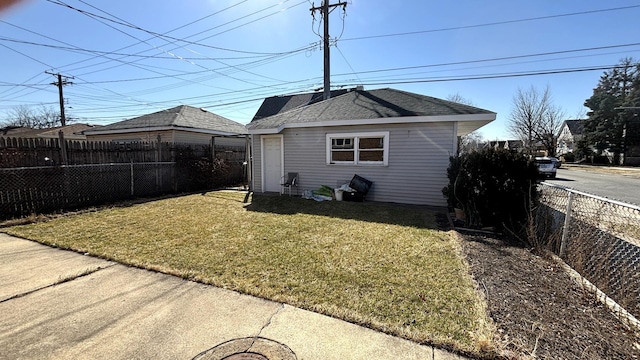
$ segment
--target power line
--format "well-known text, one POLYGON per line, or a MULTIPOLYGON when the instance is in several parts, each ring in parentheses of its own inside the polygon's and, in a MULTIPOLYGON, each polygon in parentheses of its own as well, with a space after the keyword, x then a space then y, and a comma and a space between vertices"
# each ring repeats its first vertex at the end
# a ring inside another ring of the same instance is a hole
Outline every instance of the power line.
POLYGON ((564 17, 583 15, 597 13, 615 11, 626 10, 640 7, 640 5, 628 6, 579 12, 561 14, 536 17, 513 20, 495 22, 471 25, 453 27, 436 29, 424 30, 390 34, 386 34, 366 36, 342 39, 345 41, 349 41, 371 39, 389 37, 413 35, 438 32, 467 29, 492 26, 516 23, 533 21, 550 19, 564 17))
MULTIPOLYGON (((607 66, 601 66, 578 68, 547 70, 526 72, 478 75, 466 75, 444 78, 413 79, 401 80, 392 80, 381 82, 373 82, 361 84, 359 85, 372 86, 399 84, 427 83, 436 82, 443 82, 460 81, 479 80, 494 79, 520 77, 547 75, 583 72, 609 70, 621 67, 618 65, 609 65, 607 66)), ((355 84, 343 84, 339 87, 345 87, 356 86, 355 84)))
MULTIPOLYGON (((164 59, 177 60, 175 56, 144 55, 136 54, 122 53, 107 51, 95 50, 82 48, 74 46, 64 46, 41 43, 30 41, 14 39, 3 37, 0 36, 0 41, 4 41, 36 46, 83 53, 88 53, 96 55, 99 57, 103 57, 106 55, 110 55, 128 57, 133 57, 145 59, 164 59)), ((228 60, 235 60, 252 59, 269 57, 272 55, 255 55, 251 56, 247 56, 230 58, 191 57, 182 57, 186 60, 199 60, 197 61, 210 60, 217 61, 221 59, 228 60)), ((299 50, 295 50, 292 52, 300 52, 307 49, 300 49, 299 50)), ((115 61, 115 59, 111 59, 110 60, 115 61)))
MULTIPOLYGON (((640 46, 640 43, 631 43, 625 44, 614 45, 595 47, 576 49, 548 52, 500 57, 485 59, 463 61, 443 63, 411 66, 394 68, 363 71, 356 73, 361 74, 409 70, 423 68, 448 66, 469 64, 476 63, 491 62, 517 59, 535 57, 564 54, 570 53, 591 51, 609 49, 625 47, 640 46)), ((349 74, 336 74, 336 76, 347 75, 349 74)))
MULTIPOLYGON (((171 33, 180 29, 198 22, 223 12, 248 1, 249 0, 245 0, 208 15, 191 22, 185 25, 180 26, 166 32, 165 31, 165 35, 171 33)), ((95 56, 95 57, 76 62, 63 66, 63 68, 72 66, 77 64, 95 59, 100 56, 95 56)), ((114 51, 120 51, 134 46, 142 42, 137 42, 121 48, 114 51)), ((145 40, 147 41, 157 37, 155 36, 145 40)), ((135 55, 143 53, 144 52, 139 52, 135 55)), ((91 65, 96 66, 101 64, 91 65)))
MULTIPOLYGON (((159 33, 142 28, 127 22, 115 20, 96 14, 80 9, 74 7, 59 0, 45 0, 51 3, 65 7, 87 16, 100 19, 137 30, 147 33, 154 36, 173 40, 179 42, 210 48, 222 51, 234 52, 239 53, 257 55, 279 55, 282 53, 274 53, 258 52, 225 48, 200 43, 159 33)), ((144 41, 137 39, 142 42, 144 41)))

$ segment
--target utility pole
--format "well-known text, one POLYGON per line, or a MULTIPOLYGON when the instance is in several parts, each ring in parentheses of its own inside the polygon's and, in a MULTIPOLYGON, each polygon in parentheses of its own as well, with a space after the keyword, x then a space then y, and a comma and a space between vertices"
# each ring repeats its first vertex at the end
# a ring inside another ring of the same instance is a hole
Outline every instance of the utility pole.
POLYGON ((329 4, 328 0, 324 0, 320 7, 315 7, 312 2, 312 7, 310 10, 313 16, 316 10, 321 11, 322 17, 324 20, 324 35, 323 39, 324 45, 324 90, 323 99, 325 100, 330 98, 330 53, 329 22, 329 18, 330 8, 332 9, 336 7, 341 6, 346 9, 347 2, 340 2, 333 4, 329 4))
POLYGON ((74 77, 64 76, 59 73, 54 73, 47 71, 44 72, 57 77, 57 81, 50 84, 57 86, 59 91, 60 113, 60 121, 62 126, 66 126, 66 119, 64 109, 63 86, 73 84, 73 83, 68 80, 74 77))

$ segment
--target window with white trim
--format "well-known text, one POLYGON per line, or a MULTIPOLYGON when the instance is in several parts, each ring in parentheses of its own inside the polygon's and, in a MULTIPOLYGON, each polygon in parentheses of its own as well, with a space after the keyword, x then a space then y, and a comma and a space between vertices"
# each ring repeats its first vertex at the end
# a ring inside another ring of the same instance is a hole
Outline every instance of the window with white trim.
POLYGON ((388 162, 388 146, 389 132, 373 132, 365 133, 353 133, 327 134, 326 144, 327 150, 327 164, 373 165, 387 166, 388 162))

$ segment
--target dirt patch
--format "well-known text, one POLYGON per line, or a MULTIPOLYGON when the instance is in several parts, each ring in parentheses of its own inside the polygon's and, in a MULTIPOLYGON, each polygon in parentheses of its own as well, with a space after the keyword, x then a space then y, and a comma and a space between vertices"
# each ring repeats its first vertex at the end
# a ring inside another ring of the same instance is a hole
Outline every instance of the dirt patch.
POLYGON ((640 338, 613 316, 608 309, 569 277, 560 265, 551 258, 538 256, 529 249, 506 245, 501 239, 462 233, 463 252, 469 262, 472 274, 487 298, 489 314, 496 324, 505 358, 513 359, 640 359, 640 338))

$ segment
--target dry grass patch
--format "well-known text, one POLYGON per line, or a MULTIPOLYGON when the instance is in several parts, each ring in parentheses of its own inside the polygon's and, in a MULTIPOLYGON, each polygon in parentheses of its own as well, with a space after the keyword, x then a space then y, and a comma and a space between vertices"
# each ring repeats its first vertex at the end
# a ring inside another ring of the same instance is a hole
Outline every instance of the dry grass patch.
POLYGON ((47 222, 9 227, 4 232, 44 243, 87 253, 124 263, 156 270, 326 314, 417 341, 479 355, 492 337, 483 302, 477 295, 455 236, 436 229, 435 213, 427 209, 366 203, 316 202, 297 198, 254 195, 248 204, 243 203, 245 193, 229 192, 212 192, 201 195, 190 195, 54 219, 47 222))

